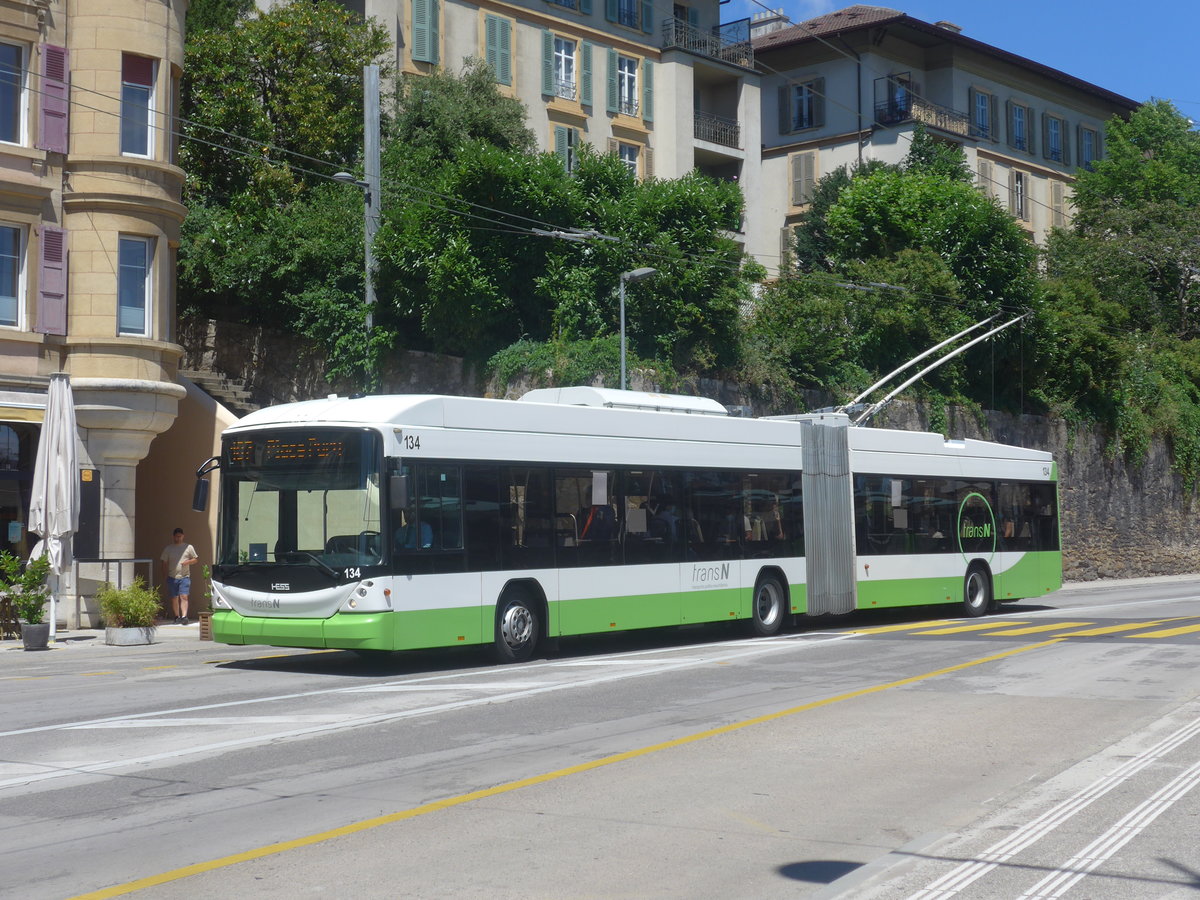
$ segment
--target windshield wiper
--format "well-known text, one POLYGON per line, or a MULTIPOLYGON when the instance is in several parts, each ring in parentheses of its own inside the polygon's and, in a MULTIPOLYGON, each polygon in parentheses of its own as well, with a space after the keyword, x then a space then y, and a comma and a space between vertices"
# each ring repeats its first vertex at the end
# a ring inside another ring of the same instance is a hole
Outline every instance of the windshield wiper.
POLYGON ((311 552, 303 550, 290 550, 282 554, 286 559, 295 556, 302 556, 307 558, 316 564, 318 568, 334 579, 339 577, 339 571, 330 566, 319 557, 311 552))

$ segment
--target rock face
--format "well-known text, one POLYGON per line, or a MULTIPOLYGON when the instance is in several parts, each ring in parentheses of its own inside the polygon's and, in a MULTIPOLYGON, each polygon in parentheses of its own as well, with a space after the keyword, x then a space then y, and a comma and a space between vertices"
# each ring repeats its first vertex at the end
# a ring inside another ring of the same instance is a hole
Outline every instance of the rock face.
MULTIPOLYGON (((1161 441, 1154 441, 1144 462, 1134 469, 1109 451, 1105 436, 1082 430, 1072 432, 1064 422, 1043 417, 986 412, 981 420, 957 410, 948 410, 947 437, 982 439, 1052 452, 1059 468, 1065 579, 1073 581, 1182 574, 1200 571, 1200 541, 1189 525, 1196 508, 1196 493, 1185 488, 1181 477, 1172 469, 1168 447, 1161 441)), ((878 424, 895 428, 928 429, 927 412, 914 404, 898 403, 888 409, 878 424)))

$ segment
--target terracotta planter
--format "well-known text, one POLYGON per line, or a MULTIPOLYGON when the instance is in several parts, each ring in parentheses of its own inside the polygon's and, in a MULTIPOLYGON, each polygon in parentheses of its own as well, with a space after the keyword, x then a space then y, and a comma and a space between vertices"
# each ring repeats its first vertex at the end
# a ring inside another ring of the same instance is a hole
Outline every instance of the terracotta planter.
POLYGON ((148 627, 106 627, 105 644, 115 646, 126 646, 145 645, 154 643, 156 629, 153 625, 148 627))
POLYGON ((21 623, 21 633, 24 650, 47 650, 50 631, 50 622, 37 624, 21 623))

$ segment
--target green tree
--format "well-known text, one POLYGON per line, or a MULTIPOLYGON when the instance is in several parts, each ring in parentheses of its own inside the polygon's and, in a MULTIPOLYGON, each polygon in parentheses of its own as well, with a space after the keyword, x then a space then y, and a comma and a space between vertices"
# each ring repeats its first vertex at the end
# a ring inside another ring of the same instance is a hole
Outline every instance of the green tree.
MULTIPOLYGON (((737 246, 718 232, 735 227, 741 215, 741 198, 736 186, 694 174, 678 180, 638 182, 618 158, 582 150, 576 170, 568 174, 553 154, 520 155, 481 142, 465 146, 426 184, 446 201, 387 205, 379 242, 381 293, 388 296, 402 332, 419 331, 435 350, 486 356, 516 341, 592 341, 617 331, 616 287, 622 271, 649 265, 659 270, 659 277, 628 287, 627 331, 633 351, 691 369, 728 365, 736 358, 738 307, 748 294, 737 246), (575 229, 618 239, 572 242, 531 234, 535 226, 544 231, 575 229)), ((411 157, 396 164, 414 165, 411 157)))
POLYGON ((188 174, 188 202, 224 202, 245 193, 263 203, 286 203, 310 184, 337 169, 353 166, 362 147, 362 66, 380 62, 382 77, 387 78, 388 32, 375 20, 364 22, 330 0, 285 4, 238 20, 234 28, 200 30, 187 43, 182 92, 183 133, 181 164, 188 174))
POLYGON ((254 0, 190 0, 185 21, 185 28, 188 39, 192 39, 198 32, 205 30, 226 30, 234 27, 238 20, 250 12, 254 7, 254 0))
POLYGON ((888 258, 906 249, 926 249, 940 255, 959 282, 962 295, 978 314, 994 311, 1001 304, 1024 306, 1033 298, 1035 248, 1009 214, 965 182, 947 180, 938 174, 881 170, 847 184, 828 214, 829 233, 836 257, 843 260, 888 258))
POLYGON ((1127 120, 1116 116, 1107 124, 1104 157, 1093 162, 1090 170, 1079 170, 1073 196, 1076 225, 1087 228, 1091 223, 1090 217, 1113 206, 1134 207, 1144 204, 1175 203, 1190 207, 1200 206, 1200 135, 1168 100, 1154 100, 1140 106, 1127 120))

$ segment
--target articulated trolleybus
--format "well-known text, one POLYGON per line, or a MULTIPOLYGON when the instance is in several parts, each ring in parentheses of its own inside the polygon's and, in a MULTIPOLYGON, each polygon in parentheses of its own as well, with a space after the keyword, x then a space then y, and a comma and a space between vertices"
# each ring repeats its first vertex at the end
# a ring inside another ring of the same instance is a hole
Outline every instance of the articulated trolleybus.
POLYGON ((334 397, 261 409, 224 432, 221 454, 201 467, 196 501, 202 508, 211 470, 220 467, 219 547, 213 573, 212 636, 219 642, 375 652, 492 643, 502 661, 526 660, 540 641, 562 636, 741 619, 755 635, 771 636, 793 617, 897 606, 959 603, 967 616, 981 616, 998 602, 1040 596, 1062 586, 1056 466, 1045 452, 924 433, 854 427, 845 413, 821 413, 776 419, 731 418, 720 404, 705 399, 588 388, 533 390, 518 401, 439 396, 334 397))

